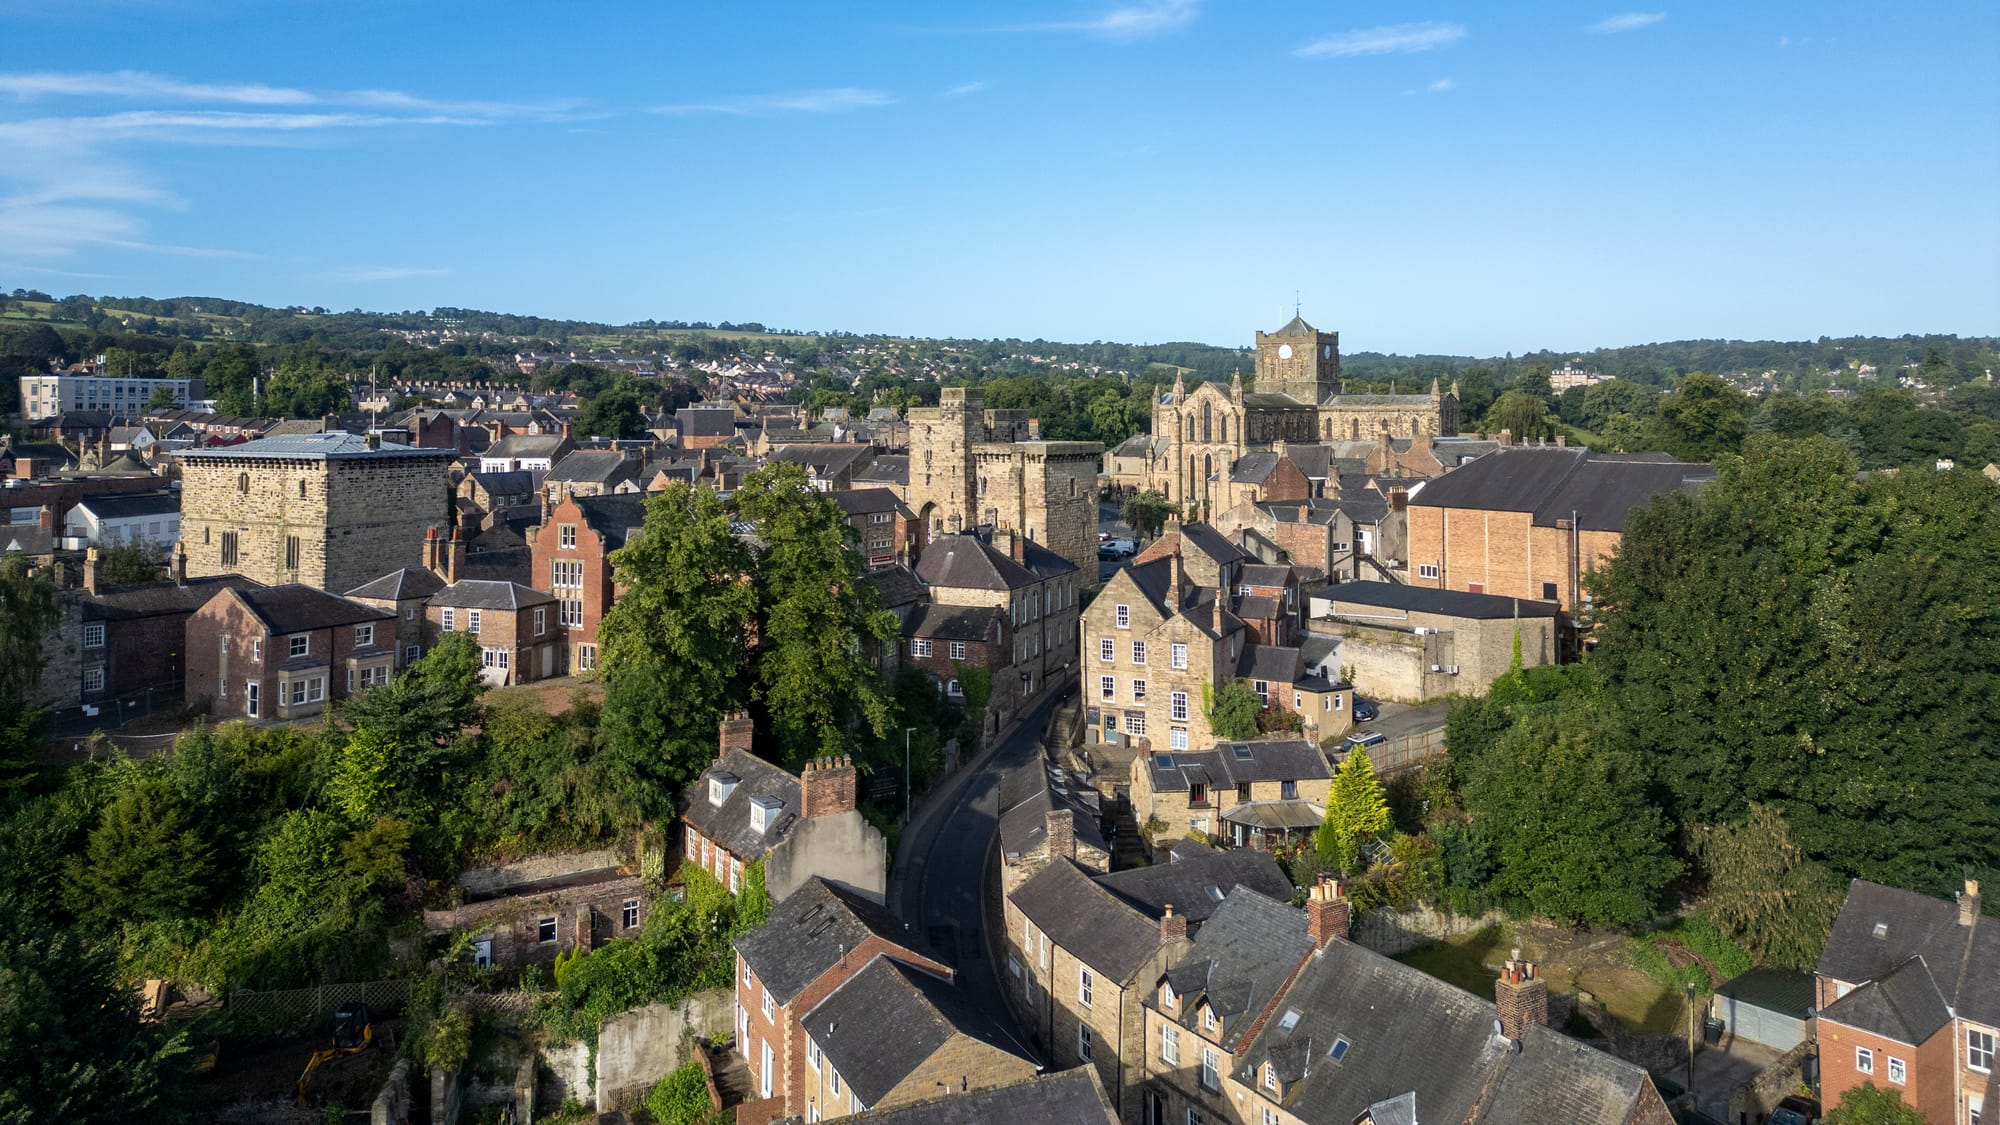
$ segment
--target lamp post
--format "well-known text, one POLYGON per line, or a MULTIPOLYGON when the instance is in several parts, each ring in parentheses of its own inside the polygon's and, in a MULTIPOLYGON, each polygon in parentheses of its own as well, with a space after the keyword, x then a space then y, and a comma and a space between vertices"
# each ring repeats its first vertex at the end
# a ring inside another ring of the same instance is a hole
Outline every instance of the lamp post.
POLYGON ((905 728, 905 737, 906 745, 904 778, 905 782, 905 802, 904 823, 907 827, 910 817, 911 795, 911 748, 910 737, 916 728, 905 728))
POLYGON ((1688 1078, 1687 1087, 1690 1103, 1694 1104, 1694 1077, 1693 1073, 1695 1049, 1695 1005, 1696 985, 1691 981, 1687 981, 1684 986, 1688 1010, 1688 1078))

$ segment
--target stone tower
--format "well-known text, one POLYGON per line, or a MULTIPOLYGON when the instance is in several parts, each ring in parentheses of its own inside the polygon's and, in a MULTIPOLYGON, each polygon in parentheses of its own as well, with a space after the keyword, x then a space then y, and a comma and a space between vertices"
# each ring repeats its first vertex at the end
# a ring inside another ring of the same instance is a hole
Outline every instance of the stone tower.
POLYGON ((1296 314, 1291 321, 1273 333, 1256 332, 1255 391, 1262 393, 1282 393, 1302 402, 1317 405, 1341 391, 1338 332, 1320 332, 1296 314))
POLYGON ((973 447, 986 439, 982 389, 977 388, 946 388, 941 391, 939 407, 910 409, 908 413, 910 458, 907 503, 916 513, 925 542, 977 526, 980 521, 974 501, 976 483, 973 447))

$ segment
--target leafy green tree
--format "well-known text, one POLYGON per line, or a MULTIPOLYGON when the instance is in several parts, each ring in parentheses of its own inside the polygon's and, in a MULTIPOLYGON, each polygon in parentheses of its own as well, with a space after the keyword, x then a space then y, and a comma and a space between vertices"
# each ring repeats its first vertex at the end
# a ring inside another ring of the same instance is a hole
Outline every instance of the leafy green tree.
POLYGON ((1652 417, 1662 392, 1659 387, 1619 379, 1611 379, 1583 388, 1582 425, 1588 429, 1601 432, 1614 416, 1624 414, 1642 422, 1652 417))
POLYGON ((1514 382, 1509 392, 1527 395, 1540 400, 1546 409, 1552 408, 1556 400, 1552 387, 1551 371, 1545 364, 1534 364, 1526 368, 1514 382))
POLYGON ((1614 452, 1639 452, 1652 449, 1659 444, 1655 438, 1655 428, 1630 414, 1621 413, 1611 416, 1599 430, 1607 450, 1614 452))
POLYGON ((1336 773, 1327 800, 1324 819, 1317 833, 1315 843, 1319 854, 1343 874, 1356 869, 1361 845, 1389 830, 1392 818, 1384 792, 1365 750, 1357 748, 1349 752, 1336 773))
POLYGON ((100 581, 107 586, 141 585, 161 580, 163 576, 163 561, 157 548, 141 544, 124 544, 100 550, 100 581))
POLYGON ((751 579, 753 560, 749 548, 732 534, 728 511, 711 489, 675 484, 648 499, 644 533, 612 555, 624 592, 605 616, 599 634, 606 687, 603 722, 613 750, 639 774, 677 787, 694 778, 714 755, 717 723, 723 712, 739 709, 747 702, 745 675, 747 652, 758 605, 758 592, 751 579))
POLYGON ((1551 437, 1554 433, 1554 420, 1545 401, 1539 397, 1516 390, 1510 390, 1499 398, 1486 413, 1484 424, 1488 433, 1497 434, 1502 430, 1510 432, 1515 440, 1524 442, 1551 437))
POLYGON ((118 982, 116 951, 91 939, 83 929, 51 926, 10 897, 0 897, 0 1075, 0 1125, 60 1122, 96 1125, 137 1120, 169 1121, 182 1119, 177 1091, 182 1071, 176 1058, 186 1050, 180 1039, 139 1021, 136 992, 118 982))
POLYGON ((1211 729, 1217 738, 1235 741, 1254 739, 1259 735, 1258 717, 1264 706, 1263 701, 1243 682, 1231 680, 1218 689, 1204 689, 1207 705, 1206 710, 1211 729))
POLYGON ((1724 380, 1713 375, 1697 372, 1686 376, 1675 393, 1660 398, 1657 407, 1656 425, 1666 451, 1685 461, 1710 461, 1720 454, 1737 452, 1747 430, 1748 398, 1724 380))
POLYGON ((1762 962, 1806 971, 1817 963, 1846 890, 1831 870, 1805 856, 1793 842, 1781 811, 1773 805, 1751 803, 1746 820, 1694 831, 1693 851, 1707 874, 1709 909, 1715 920, 1762 962))
POLYGON ((757 697, 764 705, 787 764, 795 767, 816 756, 853 753, 868 735, 879 740, 894 726, 891 694, 872 661, 878 652, 898 636, 897 620, 881 607, 877 589, 867 581, 854 530, 830 497, 811 488, 802 465, 779 461, 746 477, 735 498, 741 515, 755 525, 761 545, 754 566, 761 646, 756 658, 757 697))
POLYGON ((1149 489, 1137 493, 1128 498, 1121 507, 1120 515, 1123 521, 1143 537, 1156 537, 1176 510, 1176 506, 1157 490, 1149 489))
POLYGON ((34 706, 46 660, 44 637, 59 622, 61 613, 55 583, 45 574, 32 571, 21 556, 0 557, 0 792, 21 784, 33 766, 34 741, 43 712, 34 706))
POLYGON ((329 795, 335 808, 351 823, 366 823, 391 807, 391 799, 397 778, 394 762, 398 749, 388 736, 380 731, 364 727, 355 731, 343 749, 328 784, 329 795))
POLYGON ((1823 1125, 1925 1125, 1926 1118, 1914 1107, 1903 1103, 1901 1091, 1877 1087, 1870 1081, 1864 1081, 1861 1085, 1844 1091, 1837 1105, 1822 1119, 1823 1125))
POLYGON ((600 392, 590 398, 578 418, 577 429, 587 436, 617 439, 635 439, 645 433, 644 403, 639 393, 627 386, 621 385, 600 392))
POLYGON ((1462 417, 1469 423, 1483 418, 1495 400, 1497 393, 1495 376, 1491 369, 1484 366, 1475 366, 1462 371, 1454 380, 1458 386, 1462 417))
POLYGON ((86 852, 74 865, 74 879, 97 914, 106 919, 167 919, 190 916, 209 896, 210 848, 190 827, 167 780, 147 775, 125 790, 105 811, 96 829, 90 835, 86 852))

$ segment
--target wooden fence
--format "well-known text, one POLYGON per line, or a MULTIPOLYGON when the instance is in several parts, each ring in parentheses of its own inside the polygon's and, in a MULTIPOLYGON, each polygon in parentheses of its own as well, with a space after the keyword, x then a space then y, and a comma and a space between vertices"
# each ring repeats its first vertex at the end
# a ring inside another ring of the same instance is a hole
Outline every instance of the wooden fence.
POLYGON ((297 1035, 330 1028, 333 1014, 342 1006, 356 1001, 367 1005, 373 1019, 399 1013, 407 1006, 412 983, 404 978, 372 981, 338 983, 300 989, 265 991, 240 990, 227 995, 220 1009, 210 1008, 193 1013, 197 1018, 218 1020, 226 1025, 231 1034, 279 1036, 297 1035))

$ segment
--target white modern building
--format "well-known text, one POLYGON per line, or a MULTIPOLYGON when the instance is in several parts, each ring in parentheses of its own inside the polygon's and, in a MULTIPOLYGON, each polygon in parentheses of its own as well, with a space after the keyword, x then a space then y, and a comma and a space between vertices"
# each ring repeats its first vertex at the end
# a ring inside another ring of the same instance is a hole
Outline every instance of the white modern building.
POLYGON ((73 411, 105 411, 114 414, 137 415, 143 411, 157 389, 165 387, 172 391, 178 403, 185 404, 206 394, 202 379, 174 379, 67 374, 23 375, 19 379, 23 415, 30 422, 73 411))
POLYGON ((170 548, 179 539, 181 514, 180 495, 172 492, 144 492, 106 495, 85 498, 72 507, 65 518, 64 538, 70 539, 82 538, 87 546, 105 548, 123 545, 143 544, 164 549, 170 548))

